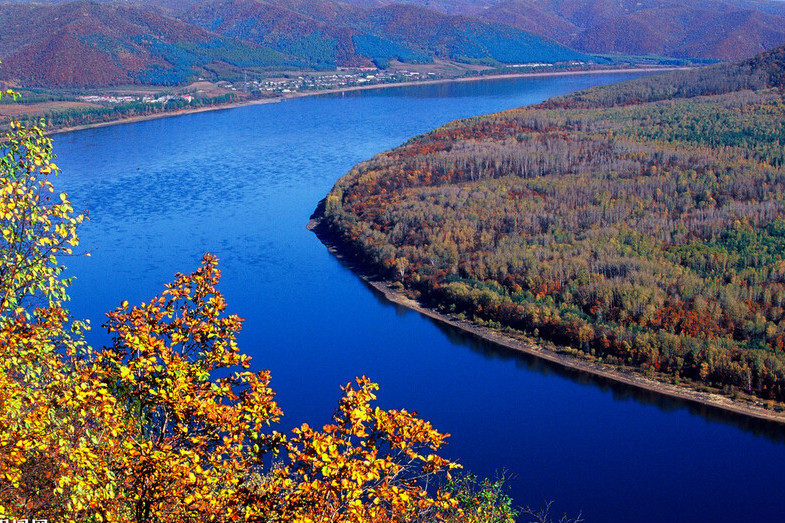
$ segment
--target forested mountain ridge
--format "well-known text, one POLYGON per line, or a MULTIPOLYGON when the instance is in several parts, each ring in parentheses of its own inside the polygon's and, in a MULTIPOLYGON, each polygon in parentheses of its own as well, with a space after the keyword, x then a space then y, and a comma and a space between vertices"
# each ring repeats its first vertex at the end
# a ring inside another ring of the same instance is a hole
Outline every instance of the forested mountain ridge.
POLYGON ((587 90, 560 97, 556 97, 544 102, 543 107, 569 107, 574 108, 579 105, 585 108, 608 107, 666 100, 671 100, 732 93, 748 90, 759 91, 771 88, 782 88, 785 83, 785 45, 739 62, 713 65, 709 67, 663 73, 659 75, 640 78, 634 81, 587 90))
MULTIPOLYGON (((510 25, 538 35, 547 37, 569 47, 588 53, 607 53, 739 60, 785 43, 785 5, 781 2, 766 0, 703 0, 699 2, 679 0, 561 0, 401 0, 405 3, 418 5, 453 14, 465 14, 510 25)), ((399 0, 374 0, 373 5, 385 5, 399 0)), ((368 4, 368 0, 346 0, 352 3, 368 4)))
POLYGON ((532 61, 588 60, 588 56, 568 49, 556 43, 504 25, 458 16, 447 15, 419 7, 394 5, 373 9, 360 8, 324 0, 305 2, 294 0, 269 1, 255 0, 219 0, 202 3, 183 17, 186 21, 226 36, 264 45, 298 57, 304 62, 327 67, 358 65, 385 67, 386 60, 397 59, 406 62, 428 62, 436 58, 468 62, 475 61, 486 63, 512 63, 532 61))
POLYGON ((131 84, 160 85, 180 85, 200 78, 221 79, 221 72, 236 74, 247 67, 254 71, 318 69, 364 66, 386 68, 392 59, 407 63, 430 63, 435 59, 495 66, 506 63, 588 61, 590 57, 549 40, 500 23, 440 13, 415 6, 392 6, 370 9, 324 0, 305 2, 298 0, 209 0, 195 4, 190 2, 177 7, 166 1, 106 2, 81 0, 55 3, 0 2, 0 79, 27 87, 72 88, 131 84))
POLYGON ((237 42, 168 16, 156 9, 124 4, 103 4, 85 1, 78 1, 52 5, 0 3, 0 80, 11 80, 24 86, 61 88, 96 87, 137 83, 159 85, 177 85, 202 74, 207 75, 214 64, 221 63, 239 67, 255 64, 276 65, 295 64, 298 60, 269 48, 237 42))
POLYGON ((781 48, 738 64, 714 66, 700 71, 651 77, 556 98, 539 105, 451 123, 359 165, 335 184, 320 208, 321 230, 388 280, 397 281, 427 305, 492 328, 508 328, 551 341, 608 364, 633 366, 648 374, 720 387, 785 401, 785 121, 785 49, 781 48))
MULTIPOLYGON (((419 20, 412 26, 422 31, 441 17, 449 17, 456 26, 443 36, 448 41, 456 37, 465 38, 467 33, 461 31, 460 22, 478 27, 495 38, 515 36, 509 33, 513 28, 534 37, 584 53, 726 60, 738 60, 785 43, 785 4, 772 0, 703 0, 699 2, 684 0, 506 0, 288 0, 257 0, 255 9, 266 12, 261 24, 282 27, 273 17, 281 15, 291 29, 307 27, 305 34, 272 31, 261 36, 257 33, 254 40, 276 44, 276 33, 285 43, 310 35, 318 26, 325 37, 337 38, 338 52, 333 56, 339 60, 351 57, 352 45, 346 39, 372 18, 393 6, 400 6, 407 13, 416 12, 419 20)), ((194 19, 194 11, 203 13, 226 3, 207 0, 133 0, 129 2, 114 0, 90 0, 94 3, 160 8, 162 14, 184 20, 194 19)), ((8 5, 67 4, 74 0, 3 0, 8 5)), ((240 13, 225 11, 217 18, 224 22, 236 18, 240 13)), ((241 33, 249 28, 239 22, 233 27, 241 33)), ((379 27, 368 33, 385 39, 379 27)), ((396 41, 408 49, 413 41, 396 41)), ((319 41, 324 51, 329 50, 329 42, 319 41)), ((302 45, 315 45, 313 37, 302 45)), ((286 52, 279 45, 276 50, 286 52)), ((247 12, 247 5, 240 10, 247 12)))
POLYGON ((625 53, 637 55, 660 55, 680 57, 708 57, 725 60, 738 60, 785 43, 785 7, 780 2, 745 0, 703 0, 699 2, 687 2, 680 0, 596 0, 590 3, 580 0, 507 0, 497 3, 482 14, 484 18, 497 21, 504 20, 518 27, 540 34, 547 34, 559 42, 585 52, 602 53, 625 53))

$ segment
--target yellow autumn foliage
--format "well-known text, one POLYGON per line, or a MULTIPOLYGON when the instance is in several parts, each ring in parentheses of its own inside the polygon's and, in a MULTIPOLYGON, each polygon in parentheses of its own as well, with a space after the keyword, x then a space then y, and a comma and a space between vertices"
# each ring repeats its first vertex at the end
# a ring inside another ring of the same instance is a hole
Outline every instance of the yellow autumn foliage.
POLYGON ((437 487, 455 465, 437 454, 447 437, 406 410, 383 410, 373 405, 378 386, 364 376, 345 386, 332 422, 318 430, 304 424, 287 435, 273 429, 283 415, 274 398, 268 371, 252 371, 249 357, 241 353, 235 340, 243 320, 226 312, 226 303, 217 288, 220 277, 216 258, 207 254, 193 274, 178 274, 160 295, 136 307, 125 301, 108 315, 106 326, 113 339, 111 346, 93 350, 82 338, 87 325, 72 319, 64 307, 69 281, 62 279, 59 259, 78 245, 77 227, 86 217, 75 213, 66 195, 55 195, 49 176, 56 173, 50 141, 39 126, 28 129, 15 124, 5 136, 0 161, 0 483, 0 518, 37 518, 60 522, 232 522, 239 521, 346 522, 463 521, 463 514, 451 493, 437 487))

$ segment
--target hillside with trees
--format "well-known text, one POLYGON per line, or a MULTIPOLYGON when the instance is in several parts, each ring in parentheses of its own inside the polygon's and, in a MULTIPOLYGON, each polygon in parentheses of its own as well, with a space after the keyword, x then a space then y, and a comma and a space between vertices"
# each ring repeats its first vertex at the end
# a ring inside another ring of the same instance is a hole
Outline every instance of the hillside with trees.
POLYGON ((596 0, 589 2, 582 0, 401 0, 346 0, 355 4, 380 6, 395 3, 413 4, 446 13, 468 15, 509 25, 556 41, 571 48, 589 53, 602 53, 739 60, 785 43, 785 6, 780 2, 772 0, 704 0, 697 2, 678 0, 596 0))
POLYGON ((714 0, 699 3, 676 0, 647 0, 643 2, 578 1, 480 0, 409 1, 363 0, 340 2, 333 0, 207 0, 203 1, 137 0, 123 3, 111 0, 5 1, 0 2, 0 81, 23 87, 74 89, 135 85, 158 86, 184 85, 199 79, 232 81, 245 73, 272 74, 284 71, 322 71, 345 67, 390 67, 391 62, 416 65, 446 62, 479 68, 498 68, 529 63, 559 64, 652 61, 693 60, 737 60, 785 43, 785 5, 767 0, 714 0))
POLYGON ((201 78, 216 80, 242 76, 243 71, 264 72, 335 69, 339 67, 388 67, 391 60, 414 64, 432 63, 435 59, 497 67, 507 63, 588 61, 592 58, 553 41, 504 24, 438 12, 414 6, 394 6, 363 8, 326 0, 303 2, 296 0, 209 0, 195 5, 187 3, 175 8, 166 2, 95 2, 79 0, 59 3, 0 2, 0 80, 17 86, 55 88, 86 88, 137 84, 162 86, 182 85, 201 78))
POLYGON ((52 5, 30 4, 0 4, 0 79, 31 87, 68 88, 99 87, 134 84, 159 85, 180 85, 201 75, 212 76, 211 72, 222 64, 232 67, 296 65, 296 59, 271 49, 228 39, 163 14, 154 9, 125 4, 102 4, 81 1, 52 5))
POLYGON ((553 99, 536 106, 453 122, 356 166, 336 184, 319 207, 320 233, 376 273, 432 308, 479 325, 548 340, 577 356, 674 382, 685 381, 769 400, 785 401, 785 134, 785 47, 739 63, 645 78, 553 99))
POLYGON ((785 43, 785 6, 775 1, 735 0, 708 0, 697 2, 687 2, 680 0, 626 0, 622 1, 600 0, 588 3, 578 0, 548 0, 544 2, 527 0, 507 0, 498 2, 483 13, 483 18, 509 23, 537 34, 546 34, 563 44, 585 52, 682 57, 698 57, 725 60, 740 60, 785 43))
POLYGON ((447 15, 416 6, 393 5, 370 9, 356 7, 323 0, 308 2, 294 0, 272 1, 248 0, 208 1, 187 14, 187 21, 222 34, 265 45, 296 56, 304 61, 326 67, 357 65, 367 66, 380 65, 392 58, 407 62, 428 62, 436 58, 466 62, 476 61, 488 64, 531 62, 559 62, 571 60, 589 60, 588 56, 573 51, 554 42, 505 25, 459 16, 447 15), (382 45, 371 46, 361 44, 370 38, 382 45))

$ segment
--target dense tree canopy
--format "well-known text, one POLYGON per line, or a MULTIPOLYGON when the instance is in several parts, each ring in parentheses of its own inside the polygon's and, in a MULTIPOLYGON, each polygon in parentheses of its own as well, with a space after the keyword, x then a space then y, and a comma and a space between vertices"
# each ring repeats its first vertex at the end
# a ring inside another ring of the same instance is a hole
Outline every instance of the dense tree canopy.
POLYGON ((785 401, 785 215, 782 203, 785 186, 785 99, 782 92, 785 49, 781 48, 743 63, 642 79, 551 100, 540 105, 452 123, 356 166, 326 197, 321 213, 323 225, 340 243, 389 280, 397 280, 427 304, 485 325, 509 328, 542 337, 608 363, 632 365, 645 370, 785 401))

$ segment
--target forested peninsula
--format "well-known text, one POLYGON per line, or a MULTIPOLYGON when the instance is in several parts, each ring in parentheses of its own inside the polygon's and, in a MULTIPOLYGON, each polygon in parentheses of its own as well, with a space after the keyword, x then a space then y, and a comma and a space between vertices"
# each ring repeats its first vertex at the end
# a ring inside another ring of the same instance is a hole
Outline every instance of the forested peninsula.
POLYGON ((538 105, 450 123, 360 164, 339 180, 317 209, 313 222, 320 237, 361 264, 362 268, 437 313, 515 338, 538 340, 580 360, 695 391, 720 392, 778 416, 785 398, 785 219, 783 204, 785 177, 785 46, 745 61, 653 76, 555 98, 538 105))

